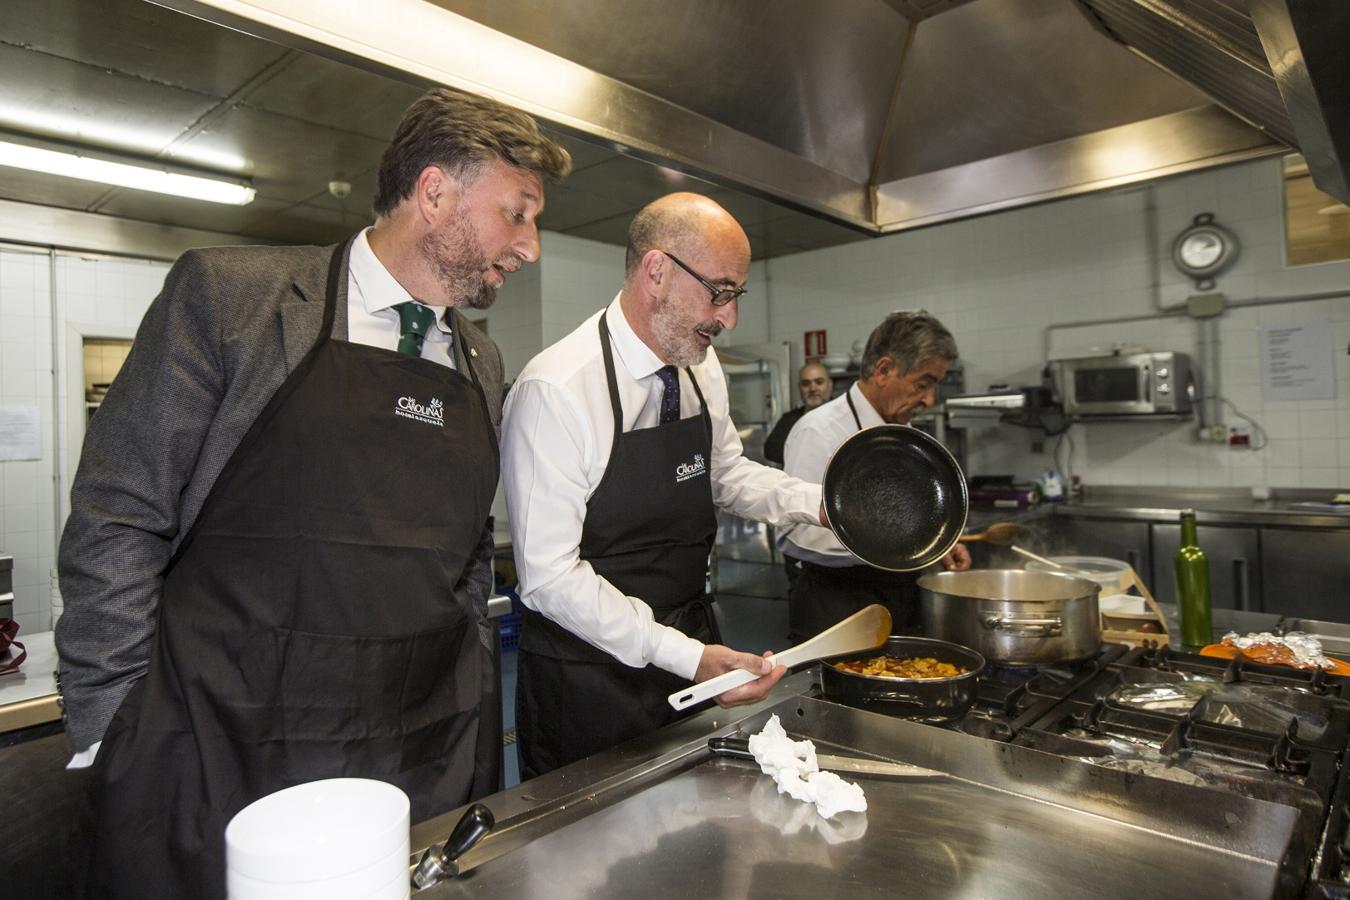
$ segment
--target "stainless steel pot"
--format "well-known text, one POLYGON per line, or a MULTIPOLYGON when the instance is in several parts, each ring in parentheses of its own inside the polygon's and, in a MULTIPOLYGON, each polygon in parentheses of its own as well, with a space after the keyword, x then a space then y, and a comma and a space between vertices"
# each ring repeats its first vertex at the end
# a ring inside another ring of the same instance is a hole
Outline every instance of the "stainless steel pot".
POLYGON ((964 645, 977 651, 992 664, 1007 666, 1048 666, 1085 659, 1098 652, 1101 636, 1097 601, 1101 585, 1089 580, 1061 574, 1011 570, 973 570, 928 574, 919 579, 922 625, 927 636, 964 645))

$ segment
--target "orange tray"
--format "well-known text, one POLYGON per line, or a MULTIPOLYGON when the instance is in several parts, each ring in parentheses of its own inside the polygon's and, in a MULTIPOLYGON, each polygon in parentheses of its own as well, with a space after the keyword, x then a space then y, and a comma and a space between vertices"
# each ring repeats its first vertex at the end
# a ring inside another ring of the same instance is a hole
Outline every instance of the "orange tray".
MULTIPOLYGON (((1233 646, 1219 643, 1205 646, 1199 651, 1200 655, 1219 658, 1230 659, 1243 655, 1241 649, 1233 646)), ((1336 659, 1328 657, 1332 664, 1331 668, 1323 670, 1329 674, 1340 676, 1350 676, 1350 663, 1336 659)), ((1265 663, 1254 660, 1250 660, 1256 664, 1271 665, 1283 665, 1303 671, 1311 671, 1282 663, 1265 663)))

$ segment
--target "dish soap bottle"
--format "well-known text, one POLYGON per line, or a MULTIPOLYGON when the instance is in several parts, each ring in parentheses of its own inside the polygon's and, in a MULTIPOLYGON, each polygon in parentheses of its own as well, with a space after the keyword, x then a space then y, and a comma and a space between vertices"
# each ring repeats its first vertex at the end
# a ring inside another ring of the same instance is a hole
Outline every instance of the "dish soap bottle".
POLYGON ((1180 624, 1181 643, 1186 647, 1198 648, 1210 644, 1212 637, 1210 588, 1208 560, 1198 544, 1195 510, 1181 511, 1181 543, 1174 556, 1176 594, 1180 624))

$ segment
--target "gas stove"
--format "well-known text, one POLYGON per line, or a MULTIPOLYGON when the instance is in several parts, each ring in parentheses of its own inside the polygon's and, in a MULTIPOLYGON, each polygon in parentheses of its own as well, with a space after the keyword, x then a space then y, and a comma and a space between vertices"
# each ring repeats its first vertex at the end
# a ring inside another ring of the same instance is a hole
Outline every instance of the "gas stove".
POLYGON ((1305 897, 1350 899, 1350 807, 1345 766, 1350 735, 1350 679, 1287 668, 1205 657, 1164 648, 1107 644, 1091 659, 1069 666, 1034 669, 987 668, 980 678, 974 705, 964 717, 941 727, 1107 767, 1287 805, 1298 811, 1298 824, 1289 853, 1306 861, 1305 897))

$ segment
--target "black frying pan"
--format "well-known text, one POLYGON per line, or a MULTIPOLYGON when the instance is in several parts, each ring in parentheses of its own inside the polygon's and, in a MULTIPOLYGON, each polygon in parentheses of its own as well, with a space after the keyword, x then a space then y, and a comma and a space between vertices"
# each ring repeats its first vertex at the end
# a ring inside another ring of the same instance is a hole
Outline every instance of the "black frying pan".
POLYGON ((934 723, 949 722, 964 716, 974 704, 977 680, 986 663, 983 656, 969 647, 930 638, 891 636, 881 648, 866 653, 845 655, 821 662, 821 689, 825 699, 890 715, 934 723), (834 662, 873 658, 880 655, 901 659, 917 657, 933 658, 965 670, 964 674, 949 677, 925 679, 886 678, 866 675, 835 668, 834 662))
POLYGON ((893 571, 914 571, 942 559, 958 541, 964 529, 969 509, 966 482, 957 462, 940 442, 919 429, 898 425, 882 425, 861 430, 843 442, 830 458, 823 481, 823 499, 828 523, 839 541, 858 558, 876 568, 893 571))

